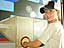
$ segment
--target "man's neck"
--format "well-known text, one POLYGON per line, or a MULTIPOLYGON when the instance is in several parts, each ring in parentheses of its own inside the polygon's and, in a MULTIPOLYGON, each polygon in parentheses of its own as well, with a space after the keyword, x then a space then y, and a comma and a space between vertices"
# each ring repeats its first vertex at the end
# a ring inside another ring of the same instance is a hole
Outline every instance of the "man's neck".
POLYGON ((59 21, 57 19, 53 19, 55 20, 48 21, 48 23, 53 23, 59 21))

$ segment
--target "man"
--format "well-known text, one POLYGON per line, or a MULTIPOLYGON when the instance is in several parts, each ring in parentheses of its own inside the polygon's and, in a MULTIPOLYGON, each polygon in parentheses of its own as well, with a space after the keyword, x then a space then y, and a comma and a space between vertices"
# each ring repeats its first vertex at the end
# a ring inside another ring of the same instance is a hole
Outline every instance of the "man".
MULTIPOLYGON (((36 40, 35 38, 35 40, 30 42, 30 43, 27 44, 27 46, 34 48, 39 48, 39 47, 44 45, 45 47, 46 48, 59 48, 60 40, 60 33, 64 31, 62 31, 63 28, 60 21, 59 22, 58 15, 58 11, 57 13, 56 9, 52 8, 54 7, 48 8, 47 4, 45 7, 40 9, 41 14, 42 13, 44 13, 44 20, 45 18, 48 22, 49 23, 47 27, 44 31, 44 32, 41 33, 39 38, 38 36, 36 40), (43 12, 41 12, 41 11, 42 11, 43 12)), ((54 5, 54 2, 52 2, 52 5, 54 5)), ((48 5, 50 5, 49 3, 48 5)), ((35 36, 37 36, 36 34, 35 36)), ((43 48, 43 47, 42 46, 42 48, 43 48)))

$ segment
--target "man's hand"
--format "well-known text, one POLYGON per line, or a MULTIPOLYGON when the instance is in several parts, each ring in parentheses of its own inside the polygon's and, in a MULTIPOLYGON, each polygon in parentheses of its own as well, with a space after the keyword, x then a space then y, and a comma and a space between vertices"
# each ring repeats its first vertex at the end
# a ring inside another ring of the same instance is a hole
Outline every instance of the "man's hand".
POLYGON ((33 40, 35 41, 31 41, 28 43, 23 44, 24 47, 36 48, 40 46, 42 43, 38 40, 33 40))
POLYGON ((26 45, 32 48, 36 48, 40 46, 40 45, 43 43, 38 40, 35 40, 30 42, 26 45))

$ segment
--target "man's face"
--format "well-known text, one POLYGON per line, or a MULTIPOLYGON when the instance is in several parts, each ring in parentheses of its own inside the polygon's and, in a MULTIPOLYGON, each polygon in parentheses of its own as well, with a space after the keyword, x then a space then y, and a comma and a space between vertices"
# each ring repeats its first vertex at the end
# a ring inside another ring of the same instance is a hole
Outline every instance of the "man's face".
POLYGON ((48 8, 47 10, 45 10, 44 18, 49 21, 51 21, 55 19, 56 17, 57 19, 57 11, 53 9, 49 10, 48 8))

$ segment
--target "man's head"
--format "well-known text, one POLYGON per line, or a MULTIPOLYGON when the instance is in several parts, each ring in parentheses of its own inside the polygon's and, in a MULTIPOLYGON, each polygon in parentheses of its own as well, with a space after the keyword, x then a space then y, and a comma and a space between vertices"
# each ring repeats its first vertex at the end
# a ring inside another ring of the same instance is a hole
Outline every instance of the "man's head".
POLYGON ((54 9, 54 2, 52 1, 50 1, 47 6, 46 4, 44 7, 40 8, 40 12, 43 14, 44 12, 44 19, 48 20, 49 21, 56 20, 54 19, 58 20, 59 15, 58 17, 58 10, 54 9), (52 6, 51 7, 51 5, 52 5, 52 6))
POLYGON ((46 8, 47 9, 54 9, 54 2, 53 1, 49 1, 48 4, 43 7, 40 8, 40 13, 43 13, 41 14, 45 13, 46 8))
POLYGON ((57 11, 54 9, 50 9, 52 10, 45 10, 44 16, 44 20, 45 19, 49 21, 58 20, 57 11))

